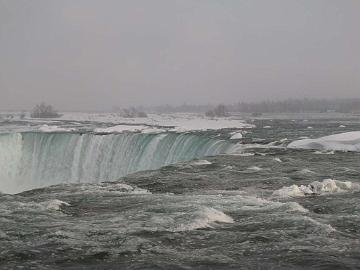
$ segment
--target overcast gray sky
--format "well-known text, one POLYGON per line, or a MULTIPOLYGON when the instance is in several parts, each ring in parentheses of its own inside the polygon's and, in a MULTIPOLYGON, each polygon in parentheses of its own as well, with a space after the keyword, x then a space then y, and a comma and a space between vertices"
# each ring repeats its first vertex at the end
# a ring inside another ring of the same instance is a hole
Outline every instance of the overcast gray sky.
POLYGON ((0 109, 15 109, 30 108, 39 101, 46 101, 63 110, 81 109, 86 110, 110 109, 113 105, 125 106, 136 105, 179 104, 186 102, 190 104, 225 103, 271 99, 314 97, 360 97, 360 0, 126 0, 0 0, 0 109))

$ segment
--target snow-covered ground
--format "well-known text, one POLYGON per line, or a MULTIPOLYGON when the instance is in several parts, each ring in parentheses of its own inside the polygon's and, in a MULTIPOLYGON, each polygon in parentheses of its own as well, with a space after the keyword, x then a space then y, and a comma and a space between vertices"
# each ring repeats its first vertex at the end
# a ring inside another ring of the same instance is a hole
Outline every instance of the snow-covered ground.
POLYGON ((7 127, 3 132, 20 131, 59 132, 72 132, 82 130, 99 133, 143 132, 144 133, 156 133, 168 131, 177 132, 202 131, 205 130, 215 130, 228 128, 237 129, 253 128, 254 125, 247 123, 242 119, 229 117, 225 118, 208 118, 202 115, 196 114, 149 114, 147 118, 126 118, 114 113, 64 113, 61 118, 51 119, 31 119, 27 118, 21 119, 17 117, 8 120, 7 127), (9 123, 18 121, 14 126, 14 130, 9 129, 9 123))
POLYGON ((125 130, 128 131, 146 130, 149 126, 161 128, 165 128, 171 131, 181 132, 205 130, 214 130, 228 128, 251 128, 255 126, 247 123, 243 120, 228 118, 208 118, 200 114, 186 114, 182 113, 176 114, 149 114, 147 118, 125 118, 113 113, 96 114, 80 113, 66 113, 60 118, 65 120, 88 121, 117 124, 113 128, 109 127, 108 131, 111 130, 120 132, 125 130), (125 124, 137 125, 132 128, 123 126, 125 124))
POLYGON ((332 135, 323 137, 316 139, 308 139, 298 140, 293 142, 288 145, 288 148, 301 149, 309 149, 324 150, 347 151, 360 151, 360 131, 352 131, 354 132, 349 132, 332 135))

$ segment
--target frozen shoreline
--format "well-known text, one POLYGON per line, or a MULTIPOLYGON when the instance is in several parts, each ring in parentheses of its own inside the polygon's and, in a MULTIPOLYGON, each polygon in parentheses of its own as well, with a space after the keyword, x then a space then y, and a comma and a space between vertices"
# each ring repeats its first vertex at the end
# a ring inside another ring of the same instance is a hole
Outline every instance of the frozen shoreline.
POLYGON ((349 151, 360 152, 360 131, 354 131, 352 132, 347 132, 328 136, 322 137, 315 139, 308 139, 298 140, 291 143, 286 147, 296 149, 305 149, 324 150, 345 151, 349 151))

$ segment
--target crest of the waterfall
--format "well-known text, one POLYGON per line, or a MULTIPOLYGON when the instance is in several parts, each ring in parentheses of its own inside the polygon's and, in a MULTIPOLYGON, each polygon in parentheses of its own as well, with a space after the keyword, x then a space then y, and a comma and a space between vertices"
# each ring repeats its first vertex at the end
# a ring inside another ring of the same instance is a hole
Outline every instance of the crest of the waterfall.
POLYGON ((122 176, 138 171, 158 168, 162 166, 205 156, 227 153, 233 149, 233 142, 211 138, 205 134, 193 133, 180 133, 170 132, 157 134, 127 133, 102 135, 88 133, 84 134, 70 133, 49 133, 27 132, 23 133, 1 134, 0 139, 0 191, 8 193, 14 193, 29 189, 63 183, 95 182, 115 180, 122 176))

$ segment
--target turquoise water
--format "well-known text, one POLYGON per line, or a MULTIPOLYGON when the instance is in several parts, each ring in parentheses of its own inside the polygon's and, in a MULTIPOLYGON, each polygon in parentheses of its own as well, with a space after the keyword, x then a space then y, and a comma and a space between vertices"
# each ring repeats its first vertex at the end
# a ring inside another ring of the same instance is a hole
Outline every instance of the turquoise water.
POLYGON ((229 152, 233 145, 231 142, 210 137, 206 134, 171 133, 153 134, 132 133, 114 134, 107 135, 60 133, 48 133, 29 132, 25 133, 0 134, 0 180, 0 191, 10 193, 62 183, 94 183, 102 181, 116 180, 120 177, 137 171, 160 168, 162 166, 205 156, 229 152))

